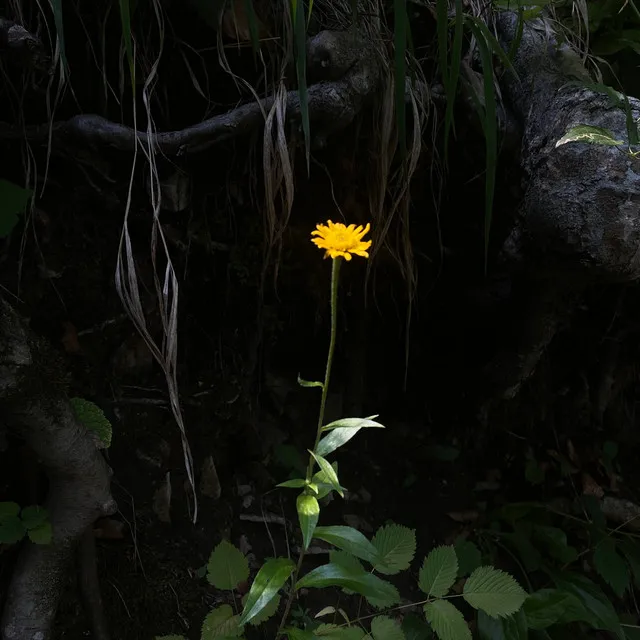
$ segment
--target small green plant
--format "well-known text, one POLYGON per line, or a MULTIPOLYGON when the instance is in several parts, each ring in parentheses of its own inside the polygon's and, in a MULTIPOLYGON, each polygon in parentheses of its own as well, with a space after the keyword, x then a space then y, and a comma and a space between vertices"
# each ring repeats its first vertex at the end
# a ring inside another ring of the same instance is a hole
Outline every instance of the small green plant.
MULTIPOLYGON (((331 333, 324 380, 320 382, 298 381, 303 387, 321 388, 320 410, 315 439, 303 477, 295 477, 280 483, 278 487, 299 490, 296 505, 303 546, 296 562, 289 558, 268 559, 258 571, 247 594, 241 599, 242 609, 237 605, 239 594, 250 578, 249 564, 243 553, 225 539, 212 552, 206 571, 207 580, 218 589, 232 592, 235 610, 229 603, 216 607, 206 616, 202 629, 202 640, 241 638, 253 626, 258 626, 278 612, 281 602, 281 592, 290 579, 275 638, 286 637, 290 640, 356 640, 367 638, 386 640, 426 637, 434 632, 442 640, 471 640, 471 632, 462 613, 453 603, 459 598, 491 620, 508 619, 520 610, 527 594, 509 574, 489 566, 472 567, 461 591, 451 593, 462 573, 457 551, 452 545, 434 548, 425 559, 419 572, 418 586, 426 598, 412 605, 402 605, 398 588, 385 578, 409 569, 416 552, 415 531, 400 525, 388 524, 379 529, 371 540, 351 526, 319 526, 320 500, 333 492, 343 496, 344 489, 339 480, 337 461, 330 462, 327 458, 364 428, 384 428, 373 416, 365 418, 346 418, 324 425, 324 414, 337 333, 338 279, 342 260, 350 261, 353 255, 367 257, 371 241, 362 241, 370 227, 329 223, 318 225, 311 240, 332 260, 331 293, 331 333), (379 613, 352 618, 342 609, 327 606, 311 620, 306 614, 291 615, 292 605, 300 589, 338 588, 348 594, 357 594, 379 613), (302 575, 303 560, 313 538, 332 544, 328 562, 302 575), (402 623, 386 614, 409 606, 422 606, 423 619, 407 616, 402 623), (330 614, 334 615, 334 622, 323 623, 316 620, 330 614), (302 622, 304 626, 295 626, 290 618, 302 622)), ((468 548, 461 544, 459 550, 466 568, 471 568, 468 548)), ((171 640, 181 636, 165 636, 156 640, 171 640)))
POLYGON ((47 510, 40 506, 29 506, 22 508, 15 502, 0 502, 0 544, 14 544, 20 542, 26 535, 34 544, 50 544, 52 536, 52 530, 47 510))

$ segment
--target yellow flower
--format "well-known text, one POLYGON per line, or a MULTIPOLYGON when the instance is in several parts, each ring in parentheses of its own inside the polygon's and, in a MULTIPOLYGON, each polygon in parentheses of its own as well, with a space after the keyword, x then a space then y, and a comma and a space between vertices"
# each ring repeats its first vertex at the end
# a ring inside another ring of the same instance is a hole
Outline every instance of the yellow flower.
POLYGON ((341 223, 333 223, 330 219, 326 225, 318 224, 311 235, 316 237, 311 240, 318 248, 325 250, 325 258, 329 257, 333 259, 341 257, 348 261, 352 259, 352 254, 367 258, 369 257, 368 250, 372 243, 371 241, 363 241, 362 239, 370 230, 370 225, 369 223, 364 227, 352 224, 348 226, 341 223))

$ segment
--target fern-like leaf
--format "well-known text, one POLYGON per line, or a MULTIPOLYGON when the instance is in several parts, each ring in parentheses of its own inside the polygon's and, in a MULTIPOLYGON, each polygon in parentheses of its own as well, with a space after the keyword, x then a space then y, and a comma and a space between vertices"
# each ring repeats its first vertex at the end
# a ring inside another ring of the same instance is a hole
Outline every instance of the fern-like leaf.
POLYGON ((387 575, 393 575, 408 568, 415 554, 416 546, 415 531, 406 527, 395 524, 390 524, 379 528, 371 542, 377 550, 383 561, 374 565, 374 569, 380 573, 387 575))
POLYGON ((441 597, 445 595, 454 583, 457 575, 458 565, 455 549, 451 546, 441 546, 432 549, 423 564, 419 574, 419 588, 429 596, 437 597, 441 597))
POLYGON ((488 566, 477 568, 465 583, 463 594, 464 599, 473 607, 483 611, 488 615, 495 618, 508 616, 519 610, 527 597, 526 593, 510 574, 488 566))

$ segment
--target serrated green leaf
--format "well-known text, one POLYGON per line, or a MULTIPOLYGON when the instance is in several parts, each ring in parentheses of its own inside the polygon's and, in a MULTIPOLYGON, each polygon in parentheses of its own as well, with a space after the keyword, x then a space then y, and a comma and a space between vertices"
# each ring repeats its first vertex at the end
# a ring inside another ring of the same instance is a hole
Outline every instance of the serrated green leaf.
POLYGON ((96 434, 105 448, 111 447, 112 433, 112 425, 103 412, 96 404, 85 399, 76 397, 70 399, 70 403, 79 422, 88 430, 96 434))
POLYGON ((0 522, 0 544, 14 544, 20 541, 26 535, 26 530, 20 518, 16 516, 5 516, 0 522))
POLYGON ((424 609, 426 618, 440 640, 471 640, 472 636, 462 614, 452 603, 447 600, 438 600, 425 604, 424 609))
POLYGON ((526 618, 528 628, 534 630, 543 630, 553 625, 561 622, 565 624, 580 621, 589 622, 589 615, 581 602, 571 593, 558 589, 541 589, 528 596, 523 605, 523 611, 526 618))
POLYGON ((396 524, 389 524, 379 528, 372 540, 372 544, 376 549, 381 560, 373 566, 376 571, 385 575, 393 575, 407 569, 414 557, 416 550, 415 530, 396 524))
POLYGON ((582 604, 590 617, 589 623, 593 628, 611 631, 621 640, 625 637, 617 615, 611 602, 597 585, 587 578, 579 574, 570 572, 558 572, 551 570, 547 571, 558 588, 575 595, 582 604))
POLYGON ((307 486, 306 480, 302 479, 293 479, 280 483, 275 486, 282 488, 302 488, 307 486))
POLYGON ((405 635, 405 640, 428 640, 434 636, 430 626, 426 622, 426 621, 413 613, 410 613, 405 615, 402 624, 402 629, 405 635))
POLYGON ((385 428, 383 425, 373 420, 373 418, 377 418, 379 415, 374 415, 366 418, 343 418, 332 422, 322 427, 322 431, 329 431, 338 428, 385 428))
POLYGON ((337 474, 329 462, 324 457, 309 450, 309 452, 318 464, 335 491, 342 497, 344 497, 344 493, 342 488, 340 485, 337 474))
POLYGON ((290 559, 282 558, 267 560, 257 574, 253 582, 240 618, 240 624, 244 625, 259 614, 270 602, 285 583, 295 569, 295 565, 290 559))
POLYGON ((427 596, 440 597, 445 595, 453 585, 457 576, 458 568, 458 563, 454 547, 452 546, 440 546, 431 550, 431 551, 425 559, 419 573, 419 579, 418 586, 427 596))
POLYGON ((588 125, 578 125, 569 129, 556 143, 556 148, 562 145, 573 142, 583 142, 591 144, 610 146, 619 146, 624 144, 624 142, 615 138, 612 132, 604 128, 588 125))
POLYGON ((4 179, 0 179, 0 238, 4 238, 8 236, 19 221, 19 216, 23 214, 31 197, 33 192, 29 189, 25 189, 4 179))
MULTIPOLYGON (((253 626, 258 626, 273 616, 277 612, 281 599, 280 595, 276 594, 265 606, 261 611, 247 623, 253 626)), ((245 606, 249 594, 246 594, 242 599, 242 605, 245 606)))
POLYGON ((50 522, 44 522, 28 530, 27 534, 30 540, 35 544, 50 544, 52 540, 52 527, 50 522))
POLYGON ((477 546, 474 543, 463 538, 458 538, 454 544, 454 547, 458 561, 458 577, 467 576, 480 566, 482 561, 481 553, 477 546))
POLYGON ((381 559, 376 548, 363 534, 356 529, 352 527, 341 525, 316 527, 313 537, 321 539, 345 551, 374 565, 381 559))
POLYGON ((519 611, 505 618, 494 618, 489 616, 482 611, 479 611, 477 621, 477 627, 480 640, 528 640, 528 635, 527 624, 523 611, 519 611))
POLYGON ((299 523, 303 536, 303 540, 304 550, 308 549, 311 540, 319 518, 320 508, 318 501, 314 496, 303 493, 297 497, 296 506, 299 519, 299 523))
POLYGON ((405 636, 398 621, 387 616, 377 616, 371 620, 371 633, 373 636, 374 640, 405 640, 405 636))
POLYGON ((323 382, 313 381, 308 381, 301 378, 299 374, 298 375, 297 381, 300 386, 307 388, 323 388, 323 382))
MULTIPOLYGON (((358 559, 349 553, 341 550, 332 550, 329 555, 329 559, 330 563, 340 564, 340 565, 353 574, 366 573, 364 568, 358 559)), ((342 591, 348 595, 353 595, 354 592, 344 587, 342 591)))
POLYGON ((630 584, 630 572, 624 560, 616 551, 616 545, 612 538, 606 536, 596 548, 593 556, 594 566, 597 572, 603 579, 611 587, 618 597, 622 598, 630 584))
POLYGON ((322 588, 330 586, 335 586, 349 589, 364 596, 369 602, 378 604, 383 602, 386 607, 392 606, 400 601, 397 589, 391 584, 370 573, 357 573, 339 564, 330 563, 314 569, 298 580, 295 588, 322 588))
POLYGON ((20 517, 26 529, 33 529, 45 523, 49 517, 46 509, 40 506, 35 505, 23 508, 21 512, 20 517))
POLYGON ((563 563, 570 563, 576 560, 578 556, 577 550, 568 544, 565 532, 558 528, 549 526, 539 525, 535 524, 532 530, 533 537, 546 547, 550 556, 563 563))
POLYGON ((229 638, 236 638, 241 636, 243 632, 243 628, 239 623, 239 617, 235 615, 230 605, 225 604, 215 608, 206 616, 202 626, 201 635, 201 640, 226 640, 229 638))
POLYGON ((14 518, 19 516, 20 512, 20 507, 17 503, 13 502, 0 502, 0 522, 6 518, 14 518))
POLYGON ((473 607, 483 611, 492 617, 506 617, 518 611, 526 599, 527 594, 509 573, 488 566, 477 568, 464 584, 463 595, 464 599, 473 607))
POLYGON ((239 583, 246 581, 249 577, 249 571, 248 562, 244 554, 228 541, 222 540, 212 552, 207 565, 207 579, 214 587, 224 590, 232 590, 236 588, 239 583))

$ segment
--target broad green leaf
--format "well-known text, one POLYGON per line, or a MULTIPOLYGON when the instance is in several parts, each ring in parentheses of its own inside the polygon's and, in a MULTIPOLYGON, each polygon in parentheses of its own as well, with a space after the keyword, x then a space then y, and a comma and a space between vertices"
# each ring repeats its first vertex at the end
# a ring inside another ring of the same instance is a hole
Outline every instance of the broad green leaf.
POLYGON ((26 529, 33 529, 41 525, 47 521, 48 517, 48 513, 46 509, 40 506, 35 505, 23 508, 20 517, 26 529))
MULTIPOLYGON (((364 568, 358 559, 351 554, 341 550, 332 550, 329 555, 330 561, 332 563, 339 564, 349 571, 355 574, 360 573, 366 573, 364 568)), ((348 590, 344 590, 349 593, 353 593, 348 590)))
POLYGON ((424 619, 413 613, 405 614, 402 624, 402 629, 405 635, 405 640, 428 640, 433 637, 433 633, 430 627, 424 619))
POLYGON ((20 507, 17 503, 13 502, 0 502, 0 522, 6 518, 14 518, 19 516, 20 512, 20 507))
MULTIPOLYGON (((279 594, 276 594, 265 606, 260 613, 259 613, 249 621, 249 624, 253 626, 258 626, 275 614, 278 608, 281 599, 279 594)), ((245 594, 242 600, 243 608, 245 605, 249 594, 245 594)))
POLYGON ((597 546, 594 552, 593 559, 595 568, 598 573, 603 579, 611 587, 618 597, 622 598, 630 585, 630 573, 626 563, 622 557, 616 552, 616 545, 614 541, 611 537, 605 537, 597 546))
POLYGON ((0 522, 0 544, 13 544, 18 542, 26 535, 26 530, 20 518, 16 516, 5 516, 0 522))
POLYGON ((382 424, 374 421, 373 418, 377 418, 379 415, 374 415, 366 418, 345 418, 334 421, 322 427, 322 431, 328 431, 339 428, 385 428, 382 424))
POLYGON ((235 615, 230 605, 225 604, 215 608, 205 617, 201 631, 201 640, 226 640, 230 638, 236 638, 241 636, 243 632, 243 628, 239 623, 239 617, 235 615))
POLYGON ((405 637, 399 622, 387 616, 377 616, 371 620, 371 633, 374 639, 375 640, 405 640, 405 637))
POLYGON ((391 584, 370 573, 357 573, 339 564, 330 563, 314 569, 298 580, 295 588, 323 588, 331 586, 335 586, 349 589, 364 596, 368 601, 378 603, 383 602, 386 607, 392 606, 400 601, 397 589, 391 584))
POLYGON ((577 621, 583 621, 588 622, 590 618, 582 603, 571 593, 558 589, 541 589, 528 596, 523 605, 523 611, 526 618, 528 628, 534 630, 542 630, 561 622, 565 624, 577 621))
POLYGON ((516 551, 523 564, 526 571, 530 573, 539 569, 542 565, 542 556, 540 552, 532 543, 532 527, 530 523, 526 522, 516 522, 514 525, 514 533, 503 535, 503 540, 516 551))
POLYGON ((492 618, 482 611, 478 612, 477 627, 480 640, 528 640, 528 633, 526 620, 523 611, 519 611, 505 618, 492 618))
POLYGON ((278 484, 277 487, 286 488, 302 488, 308 485, 305 479, 292 479, 278 484))
POLYGON ((534 525, 532 531, 533 537, 546 547, 550 556, 563 563, 570 563, 576 560, 578 556, 577 550, 568 544, 565 532, 558 528, 549 526, 538 525, 534 525))
POLYGON ((232 544, 226 540, 222 540, 211 553, 207 567, 207 579, 214 587, 224 590, 231 590, 236 588, 239 583, 246 581, 249 577, 249 571, 248 562, 245 556, 232 544))
POLYGON ((337 474, 329 462, 324 457, 309 450, 309 452, 317 462, 321 469, 325 474, 329 482, 342 498, 344 494, 342 487, 340 485, 337 474))
POLYGON ((431 551, 425 559, 419 573, 419 579, 418 586, 427 596, 440 597, 445 595, 453 585, 457 576, 458 568, 458 564, 454 546, 440 546, 431 550, 431 551))
POLYGON ((105 448, 110 448, 112 437, 112 426, 102 410, 94 403, 84 399, 75 397, 70 399, 70 403, 79 422, 88 430, 96 434, 99 438, 105 448))
POLYGON ((426 618, 440 640, 471 640, 472 636, 462 614, 452 603, 447 600, 438 600, 425 604, 424 609, 426 618))
POLYGON ((322 456, 326 456, 334 451, 347 442, 357 434, 361 427, 339 427, 332 430, 330 433, 320 440, 316 449, 316 453, 322 456))
POLYGON ((300 526, 303 536, 303 541, 304 549, 307 550, 314 533, 319 518, 320 508, 318 501, 314 496, 303 493, 298 496, 296 503, 300 526))
POLYGON ((506 617, 519 610, 528 595, 509 573, 488 566, 477 568, 464 584, 463 595, 464 599, 473 607, 483 611, 492 617, 506 617))
POLYGON ((333 624, 322 624, 313 631, 311 638, 315 640, 362 640, 366 635, 364 630, 356 626, 346 627, 333 624))
POLYGON ((589 624, 594 628, 612 631, 618 638, 623 639, 624 635, 616 612, 611 602, 598 586, 586 577, 576 573, 547 570, 557 587, 576 596, 590 616, 589 624))
POLYGON ((259 614, 271 601, 295 569, 295 565, 290 559, 282 558, 267 560, 257 574, 253 582, 240 618, 240 624, 244 625, 259 614))
POLYGON ((591 144, 610 146, 619 146, 624 144, 624 141, 616 139, 611 131, 603 128, 589 125, 578 125, 569 129, 555 144, 556 148, 565 144, 573 142, 583 142, 591 144))
POLYGON ((308 381, 301 378, 299 374, 298 375, 297 381, 300 386, 307 388, 323 388, 324 385, 323 382, 313 381, 308 381))
POLYGON ((473 571, 481 565, 482 560, 480 551, 476 545, 472 542, 459 537, 455 542, 454 547, 458 561, 458 577, 466 576, 470 575, 473 571))
POLYGON ((313 536, 323 540, 345 551, 374 565, 381 560, 376 548, 363 534, 356 529, 348 526, 340 525, 334 526, 325 526, 316 528, 313 536))
POLYGON ((381 559, 373 568, 378 572, 385 575, 393 575, 409 568, 416 551, 416 545, 415 530, 396 524, 388 524, 378 529, 372 540, 372 544, 376 548, 381 559))
POLYGON ((620 550, 624 555, 633 575, 635 585, 640 590, 640 544, 635 540, 629 539, 627 540, 622 540, 618 545, 620 550))
POLYGON ((11 232, 18 222, 19 216, 23 214, 33 193, 30 189, 25 189, 4 179, 0 179, 0 238, 7 237, 11 232))
POLYGON ((44 522, 26 531, 30 541, 36 544, 50 544, 52 540, 52 526, 50 522, 44 522))

